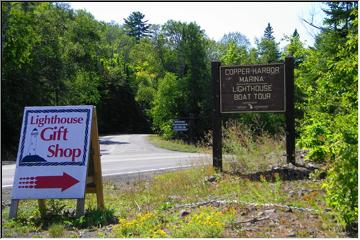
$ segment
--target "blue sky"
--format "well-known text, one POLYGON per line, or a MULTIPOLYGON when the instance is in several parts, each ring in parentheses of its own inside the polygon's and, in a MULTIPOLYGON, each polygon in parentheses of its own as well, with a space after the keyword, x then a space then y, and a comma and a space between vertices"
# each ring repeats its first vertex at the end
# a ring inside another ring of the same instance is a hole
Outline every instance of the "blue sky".
POLYGON ((256 38, 261 38, 268 23, 272 25, 275 37, 282 48, 286 43, 280 40, 286 35, 291 35, 296 27, 298 31, 302 41, 305 41, 306 45, 313 45, 317 30, 304 23, 302 19, 313 22, 317 25, 321 25, 324 15, 320 9, 326 6, 318 2, 293 2, 291 3, 281 2, 272 3, 262 2, 159 2, 71 2, 70 4, 73 9, 84 9, 91 13, 98 20, 109 22, 113 21, 120 24, 124 23, 123 18, 127 17, 134 11, 139 11, 143 13, 150 24, 163 24, 168 20, 176 20, 184 22, 191 22, 195 21, 205 32, 210 38, 219 41, 224 34, 231 32, 239 32, 247 36, 253 46, 256 38))

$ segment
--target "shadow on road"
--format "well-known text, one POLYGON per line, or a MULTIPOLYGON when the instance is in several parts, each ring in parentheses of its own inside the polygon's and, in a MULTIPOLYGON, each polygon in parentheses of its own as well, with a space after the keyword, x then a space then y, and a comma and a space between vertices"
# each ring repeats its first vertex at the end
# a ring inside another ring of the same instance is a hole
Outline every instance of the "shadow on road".
POLYGON ((100 144, 108 145, 115 144, 130 144, 127 142, 114 141, 110 140, 100 140, 100 144))

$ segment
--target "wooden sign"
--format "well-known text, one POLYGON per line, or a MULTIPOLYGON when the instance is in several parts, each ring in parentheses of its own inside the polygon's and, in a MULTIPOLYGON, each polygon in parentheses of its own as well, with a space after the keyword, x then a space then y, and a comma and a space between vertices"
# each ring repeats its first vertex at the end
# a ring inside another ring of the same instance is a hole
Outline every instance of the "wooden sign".
MULTIPOLYGON (((10 217, 16 217, 17 206, 18 200, 25 199, 78 199, 78 214, 83 213, 83 208, 85 196, 85 192, 96 192, 98 196, 98 207, 104 207, 103 199, 101 173, 100 154, 95 106, 50 106, 48 107, 26 107, 24 113, 16 165, 14 181, 12 191, 12 203, 10 211, 10 217), (92 191, 88 189, 89 184, 93 184, 92 191), (89 156, 91 160, 89 165, 89 156), (91 172, 87 171, 91 168, 91 172)), ((45 207, 44 201, 39 201, 39 207, 45 207)))
POLYGON ((287 162, 295 164, 295 125, 294 102, 294 58, 291 56, 287 56, 284 63, 278 64, 279 63, 260 65, 221 66, 221 62, 215 61, 211 63, 211 73, 213 92, 212 126, 213 134, 213 167, 219 171, 222 171, 222 118, 221 113, 259 112, 285 112, 286 146, 287 162))
POLYGON ((251 112, 285 112, 285 77, 284 64, 268 64, 266 65, 251 65, 229 66, 220 67, 220 105, 222 113, 251 112))

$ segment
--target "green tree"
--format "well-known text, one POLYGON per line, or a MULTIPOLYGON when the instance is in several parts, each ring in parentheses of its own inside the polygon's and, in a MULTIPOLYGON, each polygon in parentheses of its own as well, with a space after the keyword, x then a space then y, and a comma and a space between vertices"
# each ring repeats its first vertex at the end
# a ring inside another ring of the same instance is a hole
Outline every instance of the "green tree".
POLYGON ((142 133, 149 131, 149 123, 145 117, 139 104, 136 100, 136 92, 138 88, 135 81, 136 75, 136 70, 133 63, 132 56, 132 52, 136 45, 135 41, 132 37, 128 36, 122 28, 116 24, 111 23, 109 24, 103 24, 100 33, 101 41, 100 54, 101 76, 98 88, 101 96, 101 100, 97 105, 99 124, 99 129, 101 133, 127 132, 142 133))
POLYGON ((169 49, 167 53, 167 71, 176 73, 179 78, 183 80, 184 87, 184 93, 187 100, 184 106, 179 111, 181 117, 189 117, 194 120, 190 123, 191 134, 191 138, 195 140, 203 136, 204 131, 210 128, 209 114, 211 106, 209 102, 210 97, 209 62, 207 51, 208 42, 203 30, 195 23, 185 23, 173 21, 168 21, 163 27, 162 31, 169 49))
POLYGON ((324 23, 332 29, 336 31, 340 31, 343 36, 346 36, 348 30, 350 26, 352 21, 354 20, 354 16, 351 13, 352 9, 357 7, 357 3, 355 2, 342 2, 338 1, 340 2, 329 2, 325 4, 327 4, 327 8, 322 9, 326 14, 327 15, 324 20, 324 23))
POLYGON ((220 58, 221 62, 225 65, 244 64, 248 64, 250 60, 249 59, 249 53, 250 43, 248 39, 242 34, 238 32, 232 32, 224 35, 220 42, 222 56, 220 58))
POLYGON ((227 45, 226 50, 224 54, 221 58, 221 60, 222 64, 227 65, 233 65, 244 64, 248 63, 248 54, 246 48, 242 47, 237 47, 237 45, 236 44, 231 42, 227 45))
MULTIPOLYGON (((315 48, 310 50, 306 59, 300 66, 299 83, 303 88, 306 95, 304 106, 305 115, 302 121, 302 131, 300 145, 310 150, 309 155, 310 159, 325 162, 330 170, 324 186, 327 192, 327 201, 339 214, 341 220, 346 226, 357 225, 358 207, 357 163, 358 135, 357 125, 358 103, 357 95, 358 75, 358 50, 357 46, 358 38, 358 15, 357 8, 354 3, 350 12, 346 8, 334 15, 329 13, 322 32, 316 39, 315 48), (349 26, 339 29, 338 23, 345 23, 349 26), (333 22, 337 23, 335 28, 333 22)), ((330 8, 335 6, 330 4, 330 8)))
POLYGON ((182 81, 178 79, 174 73, 166 73, 164 78, 160 79, 158 88, 154 98, 153 106, 151 110, 152 117, 155 130, 156 130, 166 138, 170 138, 174 136, 174 132, 172 130, 172 121, 179 117, 179 112, 185 99, 182 89, 183 89, 182 81))
POLYGON ((273 29, 271 25, 270 24, 269 22, 268 24, 264 31, 264 38, 268 40, 273 40, 275 39, 273 35, 273 29))
POLYGON ((150 31, 149 30, 150 25, 146 23, 148 22, 148 20, 144 21, 143 18, 144 20, 145 15, 140 12, 136 11, 138 12, 132 12, 129 16, 128 18, 124 19, 125 23, 125 29, 129 36, 135 37, 136 41, 138 42, 143 38, 147 36, 149 36, 150 31))
POLYGON ((306 50, 303 43, 302 43, 300 39, 300 35, 298 34, 297 29, 295 29, 291 37, 287 36, 285 38, 286 41, 289 42, 286 46, 282 54, 282 58, 286 58, 285 57, 290 55, 294 57, 295 64, 295 68, 297 68, 301 62, 303 62, 304 59, 306 54, 306 50))
POLYGON ((304 91, 303 87, 299 81, 299 77, 302 72, 300 65, 307 57, 309 52, 304 46, 300 39, 300 35, 298 33, 296 28, 291 36, 286 36, 285 39, 288 43, 285 47, 281 57, 285 60, 285 57, 290 55, 294 57, 294 64, 295 94, 295 98, 294 96, 295 104, 295 114, 296 124, 295 128, 300 129, 299 125, 301 121, 304 116, 304 104, 306 100, 304 91))
POLYGON ((247 37, 239 32, 231 32, 229 33, 224 35, 220 41, 220 43, 225 45, 229 43, 233 43, 235 44, 239 47, 245 47, 246 49, 249 48, 250 44, 250 43, 247 37))
POLYGON ((7 130, 2 132, 3 139, 7 139, 2 148, 5 151, 15 152, 19 134, 23 110, 25 106, 42 105, 53 105, 57 103, 56 89, 62 86, 61 82, 63 67, 61 56, 61 48, 60 37, 63 32, 63 23, 62 18, 67 16, 67 12, 63 11, 54 5, 49 3, 40 3, 21 2, 17 3, 2 3, 5 13, 3 21, 7 28, 2 28, 3 46, 2 62, 7 64, 2 65, 2 127, 7 130))
POLYGON ((263 36, 260 41, 256 40, 257 49, 259 58, 259 63, 270 63, 279 62, 280 58, 280 51, 278 45, 280 44, 275 41, 275 37, 273 37, 273 30, 269 22, 268 25, 265 30, 263 36))

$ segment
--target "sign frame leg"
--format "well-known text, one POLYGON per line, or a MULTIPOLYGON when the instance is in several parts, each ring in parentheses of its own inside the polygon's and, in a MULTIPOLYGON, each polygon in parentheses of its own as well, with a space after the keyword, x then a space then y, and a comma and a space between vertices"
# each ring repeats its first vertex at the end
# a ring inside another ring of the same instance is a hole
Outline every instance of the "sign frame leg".
POLYGON ((45 217, 46 213, 46 203, 45 199, 39 199, 38 202, 39 210, 42 217, 45 217))
POLYGON ((222 160, 222 133, 221 124, 220 101, 220 68, 221 62, 215 61, 214 60, 211 64, 212 83, 213 87, 213 101, 214 106, 213 109, 213 166, 217 171, 221 172, 223 171, 222 160))
POLYGON ((15 219, 17 216, 18 207, 19 203, 20 200, 18 199, 12 199, 11 202, 9 213, 9 219, 15 219))
POLYGON ((85 214, 85 198, 79 198, 81 199, 77 199, 76 214, 76 216, 81 216, 85 214))
POLYGON ((99 140, 98 131, 96 112, 96 108, 94 106, 93 113, 93 118, 92 125, 91 142, 92 154, 91 156, 93 164, 94 170, 94 176, 95 189, 97 200, 97 205, 99 209, 103 209, 105 207, 104 202, 103 190, 102 175, 101 165, 99 140))
POLYGON ((294 101, 294 58, 291 56, 287 56, 285 59, 285 68, 286 90, 286 110, 285 114, 286 120, 286 146, 287 164, 291 163, 295 165, 296 164, 295 159, 295 124, 294 101))

